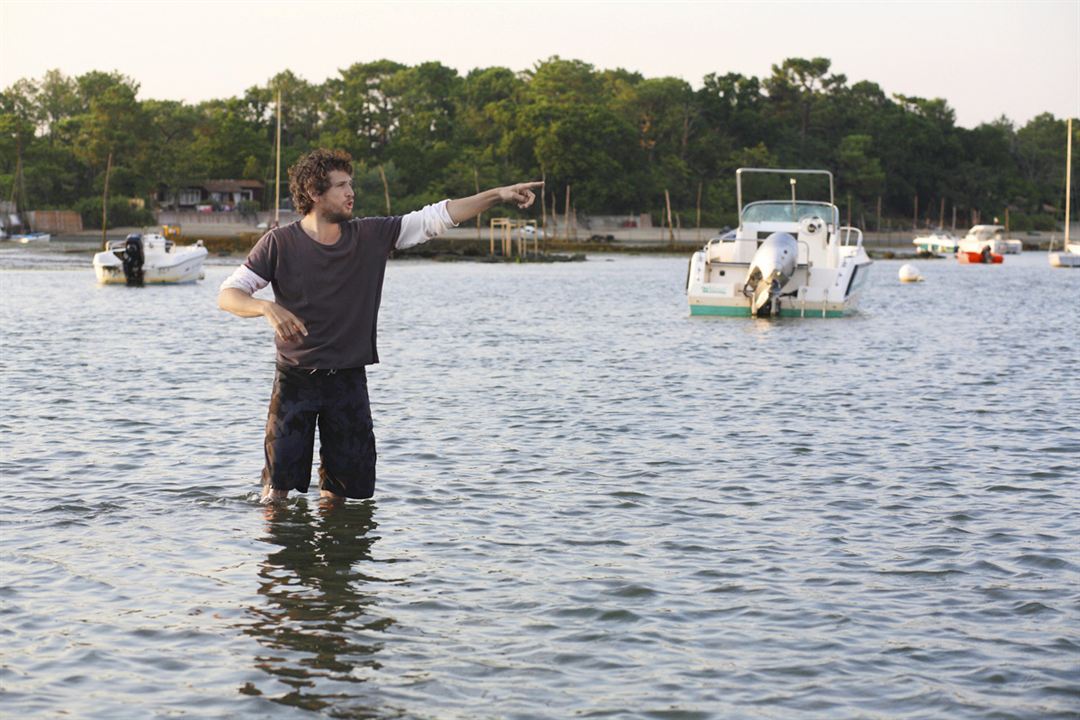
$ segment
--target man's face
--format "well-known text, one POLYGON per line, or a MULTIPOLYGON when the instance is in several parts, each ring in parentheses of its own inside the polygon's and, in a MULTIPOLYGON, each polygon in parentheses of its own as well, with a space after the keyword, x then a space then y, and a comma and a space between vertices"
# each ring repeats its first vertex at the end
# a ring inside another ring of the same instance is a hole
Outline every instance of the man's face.
POLYGON ((337 223, 344 222, 352 218, 352 214, 355 195, 352 186, 352 177, 345 172, 337 170, 331 170, 329 174, 330 186, 325 193, 313 196, 314 204, 314 209, 324 221, 337 223))

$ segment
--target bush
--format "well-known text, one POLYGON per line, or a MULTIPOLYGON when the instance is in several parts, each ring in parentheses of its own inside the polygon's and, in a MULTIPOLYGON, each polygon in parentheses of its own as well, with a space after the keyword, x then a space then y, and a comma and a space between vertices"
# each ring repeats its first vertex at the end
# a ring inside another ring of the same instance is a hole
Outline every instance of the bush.
MULTIPOLYGON (((153 213, 148 209, 135 207, 130 204, 127 198, 119 197, 109 199, 107 221, 110 228, 125 226, 148 226, 156 224, 156 219, 153 213)), ((101 229, 102 215, 102 198, 93 198, 85 198, 77 202, 74 209, 81 214, 84 228, 89 229, 101 229)))

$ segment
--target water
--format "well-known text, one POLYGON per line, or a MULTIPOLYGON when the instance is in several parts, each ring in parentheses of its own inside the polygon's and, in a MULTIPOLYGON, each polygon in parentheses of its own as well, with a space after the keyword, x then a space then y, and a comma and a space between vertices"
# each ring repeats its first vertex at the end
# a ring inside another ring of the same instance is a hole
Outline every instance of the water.
POLYGON ((0 618, 0 707, 13 717, 658 718, 1080 718, 1080 500, 1079 273, 1049 268, 1042 253, 1011 257, 999 268, 921 261, 925 284, 899 285, 896 262, 878 261, 860 315, 840 320, 762 321, 686 317, 683 258, 595 257, 583 264, 520 266, 394 262, 389 269, 380 324, 382 364, 369 373, 380 455, 377 498, 328 509, 309 496, 270 512, 256 503, 263 425, 272 374, 270 332, 264 321, 235 319, 215 309, 216 286, 231 268, 214 265, 195 287, 96 287, 86 257, 6 251, 0 258, 2 354, 2 614, 0 618))

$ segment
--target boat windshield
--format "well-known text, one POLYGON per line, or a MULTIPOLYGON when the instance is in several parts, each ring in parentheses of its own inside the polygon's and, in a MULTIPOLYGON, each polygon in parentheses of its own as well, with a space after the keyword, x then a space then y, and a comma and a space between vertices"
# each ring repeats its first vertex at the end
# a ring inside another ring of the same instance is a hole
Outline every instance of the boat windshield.
POLYGON ((818 217, 828 222, 834 222, 834 207, 826 203, 768 201, 749 204, 744 208, 742 216, 743 222, 755 223, 768 222, 798 222, 809 217, 818 217))

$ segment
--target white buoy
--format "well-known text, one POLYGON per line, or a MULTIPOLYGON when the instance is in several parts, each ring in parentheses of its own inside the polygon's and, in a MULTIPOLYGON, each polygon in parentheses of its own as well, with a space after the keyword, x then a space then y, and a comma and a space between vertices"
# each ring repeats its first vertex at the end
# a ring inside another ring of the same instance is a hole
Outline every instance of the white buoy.
POLYGON ((916 267, 910 264, 904 264, 899 270, 898 276, 900 281, 906 283, 922 282, 924 278, 920 274, 916 267))

